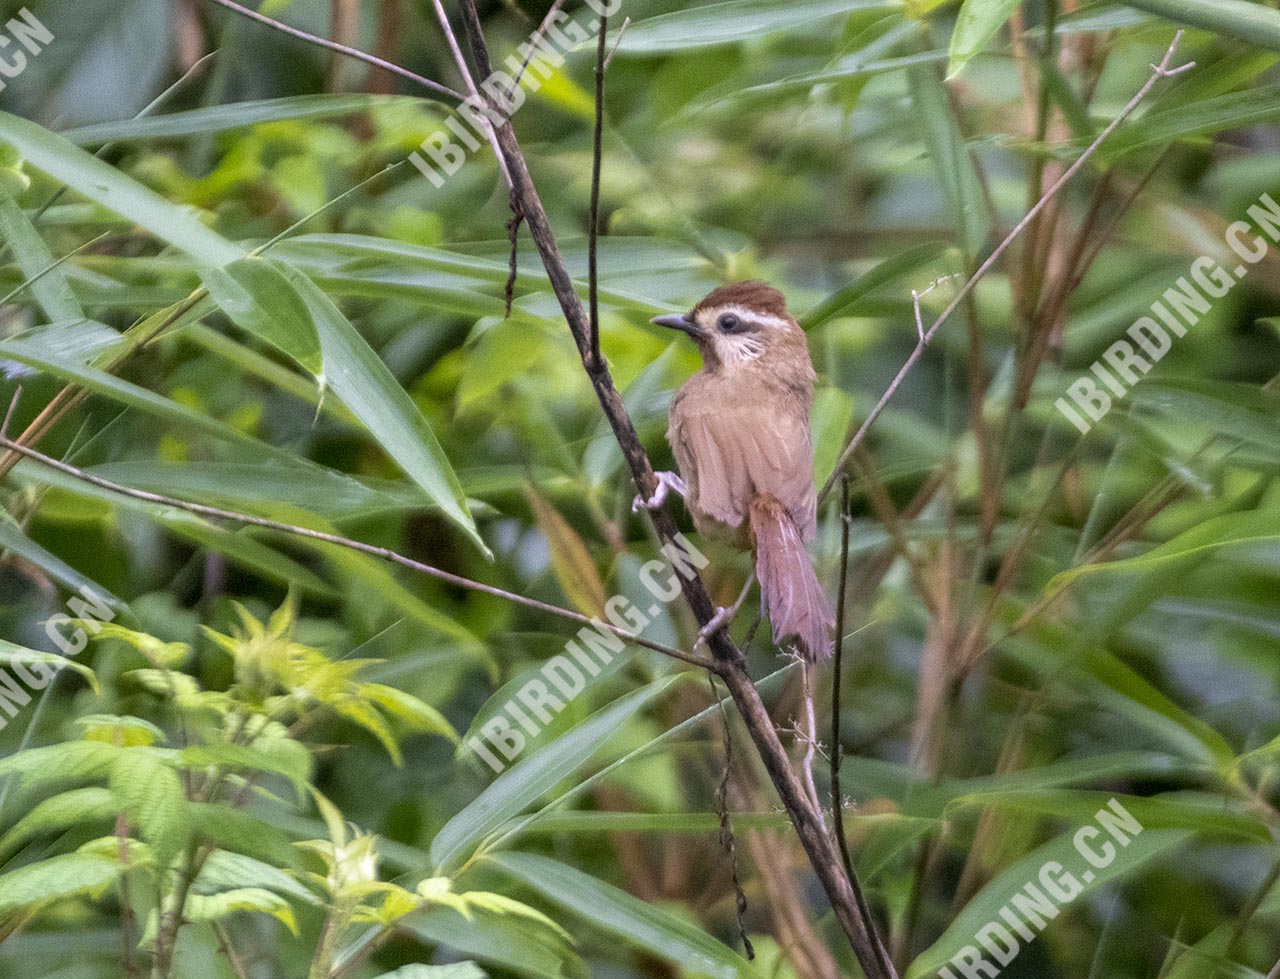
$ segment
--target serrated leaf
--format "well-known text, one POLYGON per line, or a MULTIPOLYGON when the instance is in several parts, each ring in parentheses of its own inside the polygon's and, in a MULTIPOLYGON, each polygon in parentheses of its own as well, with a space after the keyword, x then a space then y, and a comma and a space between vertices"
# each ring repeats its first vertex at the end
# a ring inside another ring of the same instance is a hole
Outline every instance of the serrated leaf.
MULTIPOLYGON (((11 667, 37 665, 41 666, 41 672, 31 675, 35 681, 25 684, 32 690, 44 689, 55 673, 64 669, 69 669, 86 679, 96 693, 100 692, 96 675, 92 669, 63 655, 33 650, 0 638, 0 662, 11 667)), ((11 692, 7 695, 14 700, 21 699, 11 692)))
POLYGON ((35 908, 58 901, 86 894, 99 893, 119 875, 119 865, 114 859, 89 853, 72 853, 58 856, 26 866, 0 876, 0 915, 19 910, 35 908))
POLYGON ((30 789, 64 780, 105 777, 123 749, 102 742, 77 740, 45 747, 25 749, 0 760, 0 777, 17 776, 24 786, 30 789))
POLYGON ((12 853, 28 841, 42 834, 59 832, 84 822, 114 818, 119 810, 119 804, 108 789, 100 787, 87 787, 60 793, 40 802, 7 831, 0 840, 0 855, 12 853))
POLYGON ((188 803, 188 811, 193 831, 220 848, 242 854, 278 867, 294 867, 298 861, 297 853, 285 834, 270 824, 248 812, 217 803, 188 803))
POLYGON ((377 683, 364 683, 360 685, 360 694, 392 716, 417 732, 439 734, 456 743, 459 739, 456 731, 439 711, 417 698, 397 688, 377 683))
POLYGON ((149 844, 159 868, 167 867, 184 845, 189 832, 186 809, 187 803, 182 783, 174 769, 158 759, 148 749, 136 748, 123 751, 112 766, 109 779, 110 792, 119 802, 131 826, 136 827, 143 840, 149 844))
POLYGON ((296 937, 299 933, 296 919, 291 905, 282 897, 271 891, 259 888, 243 887, 212 894, 190 894, 184 907, 184 917, 193 921, 216 921, 236 912, 253 912, 269 914, 282 922, 296 937))
POLYGON ((310 779, 312 763, 310 754, 303 744, 288 738, 259 738, 250 746, 229 743, 192 746, 181 750, 178 762, 185 767, 213 767, 277 773, 290 780, 300 790, 310 779))

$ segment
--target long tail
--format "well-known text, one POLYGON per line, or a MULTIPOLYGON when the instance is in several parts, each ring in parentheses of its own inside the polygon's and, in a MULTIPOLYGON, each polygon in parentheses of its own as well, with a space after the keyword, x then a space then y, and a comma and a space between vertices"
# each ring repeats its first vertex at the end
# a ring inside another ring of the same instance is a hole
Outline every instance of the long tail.
POLYGON ((761 493, 752 497, 749 508, 751 528, 755 540, 757 576, 761 584, 763 606, 771 621, 775 643, 781 645, 787 636, 795 636, 804 656, 810 663, 830 656, 835 616, 826 594, 814 570, 798 527, 780 501, 774 495, 761 493))

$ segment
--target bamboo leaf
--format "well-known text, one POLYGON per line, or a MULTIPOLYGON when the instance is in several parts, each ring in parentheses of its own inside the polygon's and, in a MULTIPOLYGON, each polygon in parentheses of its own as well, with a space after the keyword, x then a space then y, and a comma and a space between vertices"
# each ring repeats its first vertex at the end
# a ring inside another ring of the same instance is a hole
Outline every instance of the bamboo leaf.
POLYGON ((736 979, 756 975, 755 970, 747 961, 688 921, 569 866, 549 858, 527 853, 503 852, 489 855, 487 859, 567 910, 584 918, 595 926, 692 972, 722 979, 736 979))
POLYGON ((1238 0, 1124 0, 1126 5, 1190 26, 1241 39, 1249 43, 1280 50, 1280 12, 1260 4, 1238 0))
POLYGON ((84 318, 84 312, 71 289, 62 269, 55 266, 54 258, 20 207, 12 197, 0 194, 0 234, 12 249, 21 271, 30 284, 28 288, 49 322, 80 320, 84 318))
POLYGON ((965 0, 958 14, 951 40, 947 80, 955 78, 972 58, 983 51, 1020 4, 1020 0, 965 0))
POLYGON ((572 606, 584 615, 603 616, 607 596, 605 586, 595 562, 582 538, 556 509, 533 487, 526 485, 525 490, 537 524, 549 543, 553 573, 572 606))
POLYGON ((558 783, 584 766, 635 713, 668 689, 681 677, 677 675, 657 681, 618 699, 554 741, 537 750, 505 772, 443 827, 432 842, 429 855, 434 864, 446 871, 510 819, 521 813, 558 783))

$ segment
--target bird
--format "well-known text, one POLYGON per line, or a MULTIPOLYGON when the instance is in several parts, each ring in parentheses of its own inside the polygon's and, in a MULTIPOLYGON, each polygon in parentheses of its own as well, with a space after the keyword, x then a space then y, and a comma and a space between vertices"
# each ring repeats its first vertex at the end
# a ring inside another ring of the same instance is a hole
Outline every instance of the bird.
MULTIPOLYGON (((761 281, 744 281, 717 287, 687 313, 656 316, 651 323, 686 333, 698 345, 703 366, 680 387, 670 403, 668 439, 680 473, 658 472, 656 491, 647 499, 637 498, 634 509, 657 509, 673 491, 682 496, 699 533, 728 541, 741 550, 754 550, 763 608, 771 623, 775 642, 781 649, 792 637, 802 658, 810 664, 830 656, 835 614, 804 545, 816 531, 817 496, 814 483, 810 416, 816 379, 804 331, 787 310, 784 294, 761 281)), ((699 633, 700 643, 727 625, 736 609, 720 609, 699 633)))

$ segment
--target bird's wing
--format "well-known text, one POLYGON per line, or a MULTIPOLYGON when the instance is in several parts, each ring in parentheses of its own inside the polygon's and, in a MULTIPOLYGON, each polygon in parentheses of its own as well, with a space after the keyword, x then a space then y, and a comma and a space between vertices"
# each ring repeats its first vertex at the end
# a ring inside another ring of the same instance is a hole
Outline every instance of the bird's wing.
POLYGON ((745 518, 751 496, 756 493, 772 494, 785 506, 800 529, 807 534, 813 529, 816 513, 812 468, 813 458, 807 419, 800 412, 776 411, 773 404, 718 405, 714 410, 674 412, 670 440, 682 473, 696 484, 695 506, 708 515, 731 526, 739 526, 745 518))

